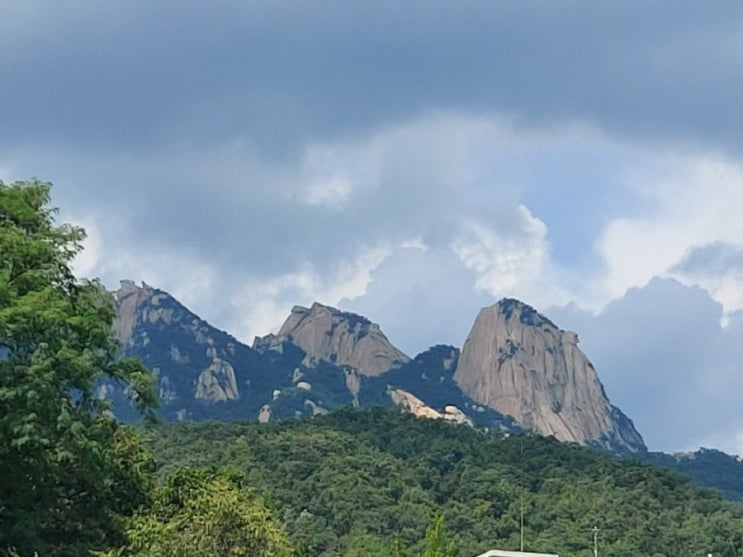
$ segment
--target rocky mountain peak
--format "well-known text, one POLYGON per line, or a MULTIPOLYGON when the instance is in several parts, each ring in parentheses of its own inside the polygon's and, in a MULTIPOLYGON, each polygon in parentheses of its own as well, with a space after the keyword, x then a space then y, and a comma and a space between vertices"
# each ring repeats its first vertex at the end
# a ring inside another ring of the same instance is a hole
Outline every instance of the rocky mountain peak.
POLYGON ((153 322, 161 318, 168 319, 172 318, 172 313, 159 308, 161 301, 168 296, 164 292, 154 289, 143 281, 139 287, 133 280, 121 280, 119 289, 113 292, 114 298, 117 305, 117 311, 113 326, 114 331, 121 344, 125 346, 131 343, 134 330, 140 320, 153 322))
POLYGON ((240 395, 234 368, 231 362, 235 353, 236 341, 224 333, 215 329, 187 309, 168 293, 150 286, 142 281, 141 287, 129 280, 122 280, 120 288, 113 293, 117 309, 113 325, 114 333, 122 345, 125 355, 136 354, 151 368, 157 377, 159 394, 162 400, 173 402, 178 398, 178 387, 186 387, 193 398, 213 402, 239 399, 240 395), (165 369, 176 370, 188 370, 185 374, 169 372, 165 369))
POLYGON ((341 367, 351 367, 366 376, 376 376, 410 361, 407 356, 391 344, 378 325, 361 316, 315 302, 310 308, 295 306, 277 334, 255 339, 254 348, 262 351, 274 349, 278 349, 283 342, 291 342, 302 349, 307 355, 308 359, 306 363, 311 365, 312 360, 322 360, 341 367))
POLYGON ((610 403, 591 363, 578 347, 578 338, 575 333, 562 330, 530 306, 514 299, 503 299, 494 305, 481 310, 462 349, 454 379, 464 392, 478 402, 512 418, 522 427, 544 435, 552 435, 560 440, 592 445, 620 452, 645 451, 644 443, 629 419, 610 403))

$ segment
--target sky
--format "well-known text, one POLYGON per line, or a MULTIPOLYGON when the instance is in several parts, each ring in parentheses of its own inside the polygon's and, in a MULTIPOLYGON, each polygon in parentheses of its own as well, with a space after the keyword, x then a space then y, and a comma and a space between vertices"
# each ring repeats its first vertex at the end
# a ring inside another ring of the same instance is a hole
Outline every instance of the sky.
POLYGON ((113 290, 121 279, 141 280, 171 293, 203 318, 246 342, 277 330, 294 306, 320 301, 377 321, 394 344, 412 356, 437 343, 462 346, 479 309, 507 296, 533 305, 561 327, 576 331, 611 400, 632 419, 651 450, 686 451, 703 446, 743 454, 743 133, 743 3, 732 1, 508 1, 411 2, 159 1, 68 1, 4 0, 0 5, 0 179, 7 182, 35 177, 52 183, 60 220, 84 226, 89 236, 75 267, 80 276, 97 277, 113 290))

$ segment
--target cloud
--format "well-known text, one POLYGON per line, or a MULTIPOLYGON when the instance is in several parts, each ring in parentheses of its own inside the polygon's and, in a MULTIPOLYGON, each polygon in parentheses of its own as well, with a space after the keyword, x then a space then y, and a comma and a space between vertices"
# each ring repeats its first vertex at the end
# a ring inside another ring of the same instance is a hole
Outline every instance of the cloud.
POLYGON ((700 285, 710 292, 715 299, 721 301, 726 309, 726 313, 723 318, 724 324, 728 320, 730 313, 743 307, 743 246, 720 241, 716 241, 703 245, 689 248, 680 261, 670 268, 669 274, 688 284, 700 285))
POLYGON ((683 274, 692 277, 705 278, 715 275, 738 274, 743 273, 743 246, 724 243, 718 241, 690 249, 679 262, 672 267, 669 271, 683 274))
POLYGON ((741 151, 739 99, 743 96, 743 77, 736 70, 741 41, 740 24, 743 8, 731 0, 710 6, 686 2, 623 3, 622 8, 581 1, 562 6, 511 1, 494 3, 466 2, 449 7, 381 1, 362 7, 334 1, 312 6, 279 1, 270 3, 219 1, 208 6, 190 0, 177 6, 127 1, 105 6, 81 2, 61 8, 30 0, 5 6, 0 45, 3 54, 3 87, 0 93, 1 145, 6 148, 29 141, 90 147, 136 145, 144 152, 156 146, 207 142, 243 135, 267 158, 296 154, 306 145, 342 136, 355 138, 431 110, 509 114, 530 125, 546 127, 581 121, 621 136, 741 151))
POLYGON ((525 206, 519 205, 513 209, 509 225, 497 227, 473 220, 465 222, 460 233, 454 238, 451 247, 466 267, 476 275, 475 288, 490 294, 495 298, 528 295, 533 304, 557 303, 565 300, 567 296, 551 270, 546 226, 531 214, 525 206))
MULTIPOLYGON (((743 167, 740 162, 712 154, 698 154, 666 153, 640 171, 635 171, 628 181, 645 197, 645 209, 639 216, 618 218, 610 222, 599 239, 597 247, 606 263, 607 271, 603 282, 610 299, 620 296, 629 288, 642 285, 655 276, 674 276, 688 284, 700 284, 710 289, 716 300, 722 303, 727 313, 743 308, 743 298, 730 291, 743 286, 740 278, 729 273, 725 277, 733 281, 726 287, 714 284, 716 279, 708 275, 705 279, 682 272, 683 260, 696 249, 707 244, 723 244, 736 245, 743 236, 743 223, 738 215, 738 209, 743 203, 743 167)), ((695 262, 686 260, 686 266, 695 262)))
POLYGON ((340 301, 341 309, 365 315, 379 324, 392 343, 412 357, 435 344, 449 344, 461 347, 480 308, 493 302, 491 295, 484 292, 473 292, 477 278, 476 274, 467 268, 456 254, 446 247, 430 248, 418 246, 401 248, 392 253, 378 266, 373 270, 364 295, 340 301))
POLYGON ((739 411, 739 395, 743 390, 743 381, 738 364, 743 357, 743 347, 739 341, 743 332, 743 313, 735 313, 727 327, 721 326, 722 307, 700 287, 689 287, 670 279, 653 279, 646 286, 631 289, 622 297, 612 302, 596 316, 569 308, 553 308, 548 312, 560 326, 579 331, 582 349, 593 362, 610 399, 632 419, 651 450, 678 451, 695 449, 700 446, 715 447, 732 453, 743 454, 739 436, 743 429, 743 419, 739 411))

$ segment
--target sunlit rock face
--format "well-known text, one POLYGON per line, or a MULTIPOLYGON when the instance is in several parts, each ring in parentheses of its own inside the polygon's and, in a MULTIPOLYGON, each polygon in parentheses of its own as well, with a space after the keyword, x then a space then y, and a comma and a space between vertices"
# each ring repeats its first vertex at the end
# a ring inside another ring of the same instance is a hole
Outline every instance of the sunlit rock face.
POLYGON ((206 369, 200 373, 196 383, 195 398, 212 402, 217 402, 229 400, 234 400, 240 397, 234 370, 230 363, 221 359, 214 355, 211 365, 206 369))
POLYGON ((311 308, 295 306, 290 315, 276 335, 269 335, 261 339, 256 339, 256 343, 269 349, 274 346, 278 348, 284 342, 289 341, 302 349, 308 355, 303 364, 310 366, 318 359, 340 367, 350 367, 363 376, 377 376, 391 369, 407 363, 410 359, 390 343, 377 324, 355 314, 340 311, 334 308, 315 303, 311 308))
POLYGON ((408 392, 401 389, 391 389, 389 394, 393 404, 401 409, 418 417, 433 419, 442 419, 443 417, 441 413, 428 406, 420 399, 408 392))
POLYGON ((167 294, 154 289, 145 283, 140 286, 131 281, 121 281, 120 289, 113 293, 117 304, 117 312, 113 323, 114 333, 123 346, 127 346, 133 342, 132 336, 137 325, 146 322, 155 323, 159 321, 168 324, 173 320, 173 308, 163 307, 159 304, 163 299, 167 298, 167 294))
MULTIPOLYGON (((623 453, 644 451, 643 441, 629 420, 609 403, 593 367, 577 346, 577 335, 562 330, 532 308, 515 300, 505 300, 481 311, 462 350, 446 345, 434 346, 411 359, 394 346, 376 324, 363 317, 316 303, 309 308, 295 306, 278 333, 256 339, 252 348, 206 322, 164 291, 125 280, 114 294, 117 312, 113 330, 122 344, 122 355, 138 357, 153 374, 160 397, 159 415, 170 420, 235 419, 278 420, 299 415, 316 415, 341 406, 397 406, 418 415, 505 431, 530 431, 623 453)), ((101 385, 101 396, 111 397, 116 403, 116 415, 126 420, 138 418, 121 385, 114 383, 101 385)))
POLYGON ((643 440, 629 419, 610 403, 591 363, 578 347, 578 338, 575 333, 562 330, 531 307, 517 300, 505 299, 494 305, 481 310, 462 349, 454 379, 464 392, 479 403, 511 417, 522 427, 540 434, 554 436, 559 440, 597 446, 619 452, 645 452, 643 440))
POLYGON ((441 412, 434 409, 427 405, 420 399, 414 395, 402 389, 389 389, 389 395, 392 403, 403 411, 408 412, 418 417, 432 419, 438 419, 464 425, 474 426, 474 422, 461 410, 456 406, 447 404, 441 412))

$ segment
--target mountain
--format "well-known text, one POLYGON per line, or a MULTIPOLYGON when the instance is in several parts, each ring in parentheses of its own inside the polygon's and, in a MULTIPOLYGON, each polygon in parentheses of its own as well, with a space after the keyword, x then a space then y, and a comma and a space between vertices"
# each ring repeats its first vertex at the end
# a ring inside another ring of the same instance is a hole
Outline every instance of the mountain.
POLYGON ((668 468, 682 473, 692 478, 700 485, 720 490, 726 498, 732 500, 743 501, 743 463, 740 458, 725 453, 715 449, 702 448, 693 452, 678 453, 672 455, 656 452, 649 452, 642 456, 643 461, 656 467, 668 468))
MULTIPOLYGON (((148 285, 124 281, 114 294, 118 313, 113 327, 127 355, 139 357, 156 376, 161 403, 160 414, 167 419, 257 419, 267 421, 300 415, 317 415, 341 406, 398 406, 418 414, 509 431, 527 430, 618 452, 644 452, 642 440, 628 419, 608 401, 594 369, 577 347, 577 336, 559 329, 529 306, 509 299, 481 311, 461 352, 455 346, 437 345, 412 359, 393 345, 378 326, 364 317, 316 303, 309 307, 294 307, 278 333, 256 338, 251 348, 195 315, 170 295, 148 285)), ((129 418, 125 407, 118 412, 129 418)))
MULTIPOLYGON (((729 498, 743 499, 743 465, 737 458, 707 449, 693 453, 675 456, 645 452, 643 442, 628 419, 610 404, 591 365, 578 348, 576 334, 561 330, 534 309, 516 300, 504 300, 480 313, 462 350, 450 345, 436 345, 410 359, 393 346, 377 325, 358 315, 315 304, 310 308, 294 308, 279 333, 256 339, 252 348, 207 323, 163 290, 125 280, 114 294, 117 310, 114 329, 126 355, 139 357, 156 377, 161 403, 158 414, 169 421, 233 420, 274 421, 289 417, 318 415, 343 406, 396 407, 417 415, 480 426, 491 430, 507 432, 535 431, 546 435, 570 434, 567 440, 642 458, 648 463, 678 470, 694 478, 700 484, 721 489, 729 498), (504 406, 502 402, 520 402, 522 406, 504 406), (510 393, 510 398, 498 398, 498 392, 510 393)), ((137 416, 118 384, 100 384, 99 395, 114 399, 116 415, 128 421, 137 416)))
MULTIPOLYGON (((517 431, 511 420, 479 405, 462 393, 451 378, 458 351, 453 348, 434 348, 412 360, 391 344, 378 325, 359 315, 340 311, 317 303, 310 308, 295 307, 278 333, 255 339, 251 348, 201 319, 167 293, 146 284, 139 286, 130 281, 123 281, 114 295, 117 307, 114 330, 123 347, 124 356, 137 356, 155 374, 160 401, 158 414, 168 420, 241 419, 267 421, 303 415, 317 415, 342 406, 397 406, 407 410, 429 408, 428 415, 456 421, 472 422, 485 427, 517 431), (420 405, 409 405, 413 399, 420 399, 420 405)), ((116 385, 101 385, 100 394, 115 399, 117 416, 132 420, 136 415, 116 385)))
MULTIPOLYGON (((114 331, 123 347, 124 355, 137 357, 155 374, 160 401, 159 414, 168 419, 203 419, 256 418, 255 405, 260 406, 273 389, 277 379, 271 376, 271 366, 257 353, 228 334, 213 327, 190 311, 169 294, 145 284, 138 286, 130 281, 122 281, 121 286, 114 294, 117 310, 114 331)), ((128 406, 119 402, 116 413, 129 417, 128 406)))
POLYGON ((269 348, 288 341, 305 351, 308 357, 305 365, 312 365, 313 361, 322 360, 341 367, 350 368, 365 376, 377 376, 407 362, 411 359, 392 345, 377 325, 363 317, 320 304, 315 302, 310 309, 296 305, 276 336, 270 335, 254 341, 254 347, 269 348))
POLYGON ((463 392, 479 403, 512 418, 523 428, 563 441, 591 445, 617 452, 638 453, 646 450, 643 440, 629 419, 608 400, 594 367, 578 347, 578 338, 575 333, 561 329, 533 308, 517 300, 505 299, 480 311, 462 349, 454 379, 463 392))

